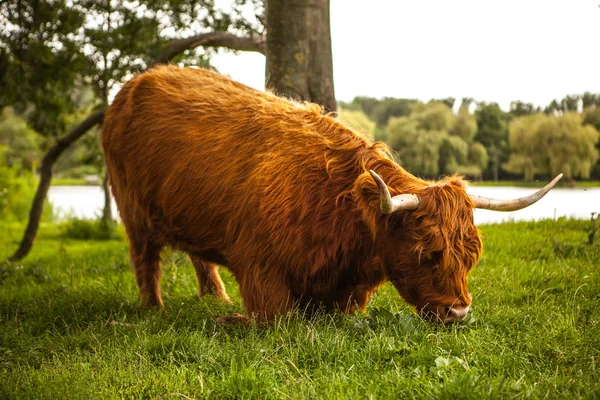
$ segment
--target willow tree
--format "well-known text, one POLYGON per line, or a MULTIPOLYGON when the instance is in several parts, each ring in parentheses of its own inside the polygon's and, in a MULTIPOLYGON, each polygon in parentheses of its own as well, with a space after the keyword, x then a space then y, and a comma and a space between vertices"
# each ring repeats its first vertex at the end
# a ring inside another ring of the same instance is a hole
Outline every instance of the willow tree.
POLYGON ((411 105, 412 111, 409 116, 393 118, 389 121, 387 129, 390 146, 395 150, 404 166, 415 174, 429 177, 456 172, 475 177, 480 177, 488 161, 487 152, 482 144, 474 140, 477 127, 475 117, 468 112, 468 107, 464 106, 460 108, 458 114, 453 116, 452 109, 444 102, 433 101, 426 104, 416 102, 411 105))
POLYGON ((593 125, 583 123, 583 118, 579 113, 567 112, 560 116, 549 115, 538 113, 513 119, 509 126, 509 144, 511 151, 509 160, 502 167, 509 172, 524 175, 525 180, 533 180, 536 175, 552 176, 562 172, 567 178, 589 178, 591 170, 598 159, 599 155, 595 145, 599 140, 600 134, 593 125))

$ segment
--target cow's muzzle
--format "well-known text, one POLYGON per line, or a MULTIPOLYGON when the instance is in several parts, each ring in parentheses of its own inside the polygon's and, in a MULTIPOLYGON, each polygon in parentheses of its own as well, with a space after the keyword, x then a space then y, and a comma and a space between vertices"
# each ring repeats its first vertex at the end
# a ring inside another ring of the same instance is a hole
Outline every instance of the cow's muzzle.
POLYGON ((439 321, 443 323, 447 323, 460 322, 466 318, 470 309, 470 304, 472 300, 471 294, 467 294, 468 301, 463 302, 457 301, 450 305, 440 305, 428 304, 421 308, 420 312, 423 317, 427 319, 439 321))
POLYGON ((421 315, 426 319, 434 321, 439 321, 443 323, 450 323, 459 322, 465 319, 470 309, 470 306, 463 306, 456 305, 452 306, 436 306, 438 307, 427 306, 421 309, 421 315))

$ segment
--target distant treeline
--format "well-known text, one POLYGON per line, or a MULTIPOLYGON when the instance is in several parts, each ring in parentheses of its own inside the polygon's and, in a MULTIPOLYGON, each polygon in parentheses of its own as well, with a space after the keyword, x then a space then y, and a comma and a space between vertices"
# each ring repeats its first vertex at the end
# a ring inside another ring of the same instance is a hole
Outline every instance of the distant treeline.
POLYGON ((386 142, 395 152, 399 162, 412 173, 428 178, 458 172, 475 179, 494 180, 548 178, 562 172, 568 180, 587 179, 600 180, 600 95, 587 92, 581 95, 570 95, 561 100, 554 100, 545 108, 538 107, 519 101, 512 102, 507 113, 495 103, 478 102, 470 98, 461 98, 459 107, 455 98, 434 99, 426 104, 418 100, 386 97, 381 99, 361 96, 354 98, 352 102, 339 102, 339 117, 371 139, 386 142))
MULTIPOLYGON (((456 172, 464 174, 471 178, 489 180, 545 179, 562 172, 567 179, 587 179, 600 180, 599 144, 600 116, 600 94, 586 93, 580 96, 569 96, 559 101, 553 101, 544 109, 518 101, 512 103, 509 111, 505 112, 495 103, 477 102, 470 98, 461 99, 455 108, 456 98, 435 99, 427 103, 412 99, 357 97, 350 103, 340 102, 339 117, 372 140, 380 140, 388 143, 403 166, 411 172, 422 177, 433 178, 456 172)), ((5 166, 32 171, 36 169, 44 152, 55 138, 41 135, 34 131, 26 121, 9 107, 5 107, 0 114, 0 140, 5 166)), ((103 170, 102 156, 97 141, 97 131, 92 131, 68 150, 55 167, 57 175, 64 178, 82 178, 88 175, 100 175, 103 170)), ((76 122, 81 116, 73 114, 69 119, 76 122)))

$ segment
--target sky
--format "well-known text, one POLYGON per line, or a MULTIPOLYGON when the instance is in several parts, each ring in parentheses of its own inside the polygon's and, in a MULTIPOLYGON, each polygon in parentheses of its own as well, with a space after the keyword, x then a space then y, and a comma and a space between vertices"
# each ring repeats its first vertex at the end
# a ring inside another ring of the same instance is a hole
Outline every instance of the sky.
MULTIPOLYGON (((435 98, 456 97, 471 97, 479 101, 496 102, 507 111, 512 100, 520 100, 544 107, 554 99, 559 100, 569 94, 580 94, 586 91, 600 93, 600 0, 506 0, 500 1, 478 0, 331 0, 331 27, 335 93, 338 100, 349 101, 356 96, 415 98, 425 101, 435 98)), ((212 62, 220 71, 245 84, 260 89, 264 89, 265 57, 255 53, 228 54, 222 50, 212 62)))

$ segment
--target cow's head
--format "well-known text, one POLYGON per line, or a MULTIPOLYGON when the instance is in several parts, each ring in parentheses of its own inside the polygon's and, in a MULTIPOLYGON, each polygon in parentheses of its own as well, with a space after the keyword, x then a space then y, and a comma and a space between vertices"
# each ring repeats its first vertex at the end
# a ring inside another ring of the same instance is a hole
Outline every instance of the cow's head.
POLYGON ((482 252, 481 238, 473 217, 473 208, 481 208, 502 211, 514 211, 531 205, 545 195, 560 179, 560 175, 544 188, 530 196, 514 200, 497 200, 466 194, 466 183, 461 177, 455 176, 446 179, 437 184, 428 184, 409 175, 394 180, 396 191, 401 187, 408 192, 391 197, 387 184, 373 171, 369 171, 370 177, 365 174, 356 183, 362 186, 361 191, 363 212, 375 236, 377 249, 387 278, 393 283, 403 298, 426 317, 448 322, 459 321, 465 318, 469 310, 472 298, 468 291, 467 274, 475 266, 482 252), (411 181, 398 185, 404 178, 411 181), (372 190, 365 190, 368 185, 372 190))

